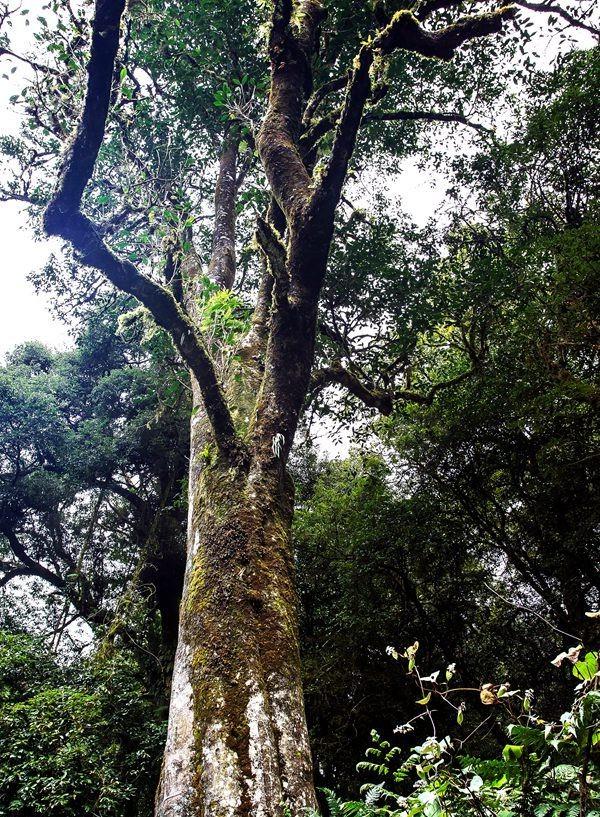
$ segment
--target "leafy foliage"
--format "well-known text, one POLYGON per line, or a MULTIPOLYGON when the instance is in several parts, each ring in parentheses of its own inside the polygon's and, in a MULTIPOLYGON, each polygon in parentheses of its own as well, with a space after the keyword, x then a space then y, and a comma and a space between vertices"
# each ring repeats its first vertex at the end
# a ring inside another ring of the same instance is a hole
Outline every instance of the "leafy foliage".
POLYGON ((67 668, 61 667, 40 641, 30 636, 2 633, 0 637, 0 815, 22 815, 44 814, 65 817, 86 814, 108 817, 148 815, 152 813, 153 792, 164 735, 162 716, 144 685, 143 675, 130 654, 114 653, 109 660, 89 659, 67 668))
MULTIPOLYGON (((48 621, 59 631, 75 614, 94 626, 105 626, 112 622, 126 586, 136 586, 143 596, 159 579, 148 566, 171 556, 173 603, 177 604, 177 579, 181 578, 182 511, 180 498, 185 470, 187 428, 181 421, 188 397, 160 337, 152 336, 142 348, 115 334, 119 310, 114 307, 91 318, 72 352, 55 354, 35 343, 16 348, 0 371, 0 410, 3 420, 0 438, 0 570, 7 593, 15 580, 33 582, 48 603, 48 621)), ((150 592, 150 606, 156 607, 157 596, 150 592)))
MULTIPOLYGON (((600 698, 599 690, 598 653, 588 652, 583 662, 574 662, 573 675, 581 678, 583 664, 586 679, 577 686, 574 702, 570 710, 562 714, 558 723, 547 722, 532 712, 530 693, 520 697, 519 706, 507 709, 513 720, 507 729, 511 743, 505 746, 500 759, 488 760, 461 754, 465 740, 436 737, 433 706, 428 708, 431 695, 448 703, 453 689, 450 683, 454 670, 446 673, 446 681, 438 680, 440 673, 436 672, 425 678, 420 675, 415 657, 419 645, 414 645, 403 654, 422 691, 424 683, 430 689, 427 699, 416 702, 425 707, 434 731, 422 744, 413 746, 406 752, 382 739, 375 730, 371 734, 373 745, 366 751, 369 760, 358 764, 358 771, 378 778, 378 782, 363 785, 364 800, 344 803, 329 790, 324 791, 329 815, 356 815, 360 817, 450 817, 474 817, 479 814, 488 817, 558 817, 562 815, 582 817, 600 814, 600 767, 598 763, 600 698)), ((492 706, 501 704, 507 695, 518 696, 518 691, 508 692, 506 685, 494 687, 492 706)), ((412 730, 413 719, 396 730, 404 734, 412 730)), ((493 686, 488 684, 475 691, 482 698, 493 686)))

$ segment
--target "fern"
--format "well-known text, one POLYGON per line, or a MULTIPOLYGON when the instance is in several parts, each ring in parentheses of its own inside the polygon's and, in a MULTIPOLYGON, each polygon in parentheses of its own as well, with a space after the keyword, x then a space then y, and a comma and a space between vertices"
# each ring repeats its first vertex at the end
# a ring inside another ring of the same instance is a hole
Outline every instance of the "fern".
POLYGON ((368 806, 374 806, 384 797, 386 793, 383 784, 377 784, 370 789, 367 793, 365 797, 365 804, 368 806))
POLYGON ((326 803, 329 813, 329 817, 344 817, 344 810, 343 812, 344 805, 341 799, 331 790, 323 787, 321 790, 324 794, 326 803))

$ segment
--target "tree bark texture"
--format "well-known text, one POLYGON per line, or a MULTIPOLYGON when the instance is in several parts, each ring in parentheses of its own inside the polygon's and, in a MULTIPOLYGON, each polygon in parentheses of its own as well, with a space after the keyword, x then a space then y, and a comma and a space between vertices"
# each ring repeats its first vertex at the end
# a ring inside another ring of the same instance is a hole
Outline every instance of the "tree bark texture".
POLYGON ((301 683, 293 557, 290 532, 293 504, 293 486, 280 463, 256 462, 249 469, 232 467, 220 459, 207 431, 206 417, 199 402, 192 420, 187 564, 172 688, 167 744, 156 806, 157 817, 243 817, 280 817, 286 806, 294 816, 316 805, 301 683))

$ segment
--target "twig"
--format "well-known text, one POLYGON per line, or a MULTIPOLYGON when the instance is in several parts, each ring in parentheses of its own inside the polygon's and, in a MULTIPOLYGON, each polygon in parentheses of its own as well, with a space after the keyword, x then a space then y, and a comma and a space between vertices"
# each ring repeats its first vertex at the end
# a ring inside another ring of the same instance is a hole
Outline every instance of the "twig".
POLYGON ((554 625, 540 614, 536 611, 524 605, 517 603, 505 598, 484 581, 484 586, 505 603, 513 608, 527 612, 535 616, 543 622, 550 628, 556 632, 573 639, 579 643, 582 641, 581 637, 572 634, 562 630, 554 625))

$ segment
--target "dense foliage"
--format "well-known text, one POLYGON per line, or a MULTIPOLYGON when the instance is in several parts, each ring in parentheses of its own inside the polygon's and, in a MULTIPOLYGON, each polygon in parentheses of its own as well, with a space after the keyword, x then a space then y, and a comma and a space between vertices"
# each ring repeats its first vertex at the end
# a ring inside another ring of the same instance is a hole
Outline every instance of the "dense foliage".
POLYGON ((0 689, 0 814, 25 816, 36 814, 69 817, 84 814, 120 817, 148 814, 152 803, 157 762, 164 738, 164 723, 155 700, 146 687, 143 672, 129 654, 115 652, 101 660, 91 660, 67 667, 62 666, 39 638, 23 634, 1 632, 0 637, 0 667, 2 682, 0 689))
MULTIPOLYGON (((42 595, 48 606, 37 614, 44 615, 58 640, 73 618, 81 617, 89 626, 126 630, 136 625, 128 612, 138 598, 147 598, 151 609, 161 614, 156 624, 167 652, 172 651, 177 621, 177 592, 182 576, 182 496, 186 465, 187 427, 181 420, 188 398, 163 342, 157 332, 140 347, 131 338, 145 331, 130 318, 128 328, 117 326, 124 305, 120 303, 92 314, 73 351, 56 354, 35 343, 16 348, 0 371, 0 409, 3 419, 0 437, 2 470, 0 476, 0 584, 18 580, 42 595)), ((154 649, 161 649, 157 635, 154 649)))

